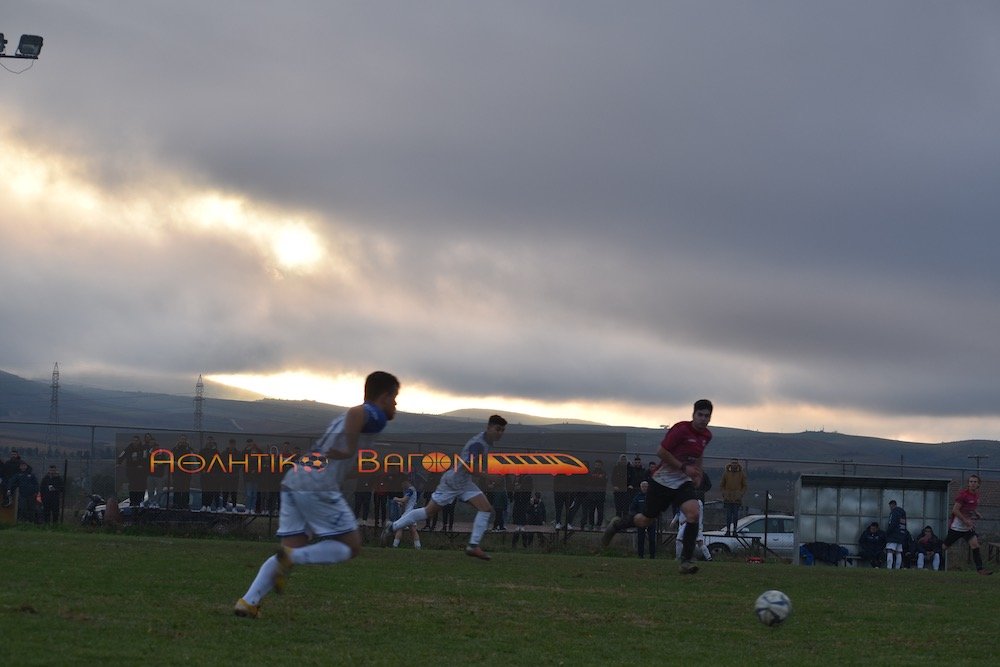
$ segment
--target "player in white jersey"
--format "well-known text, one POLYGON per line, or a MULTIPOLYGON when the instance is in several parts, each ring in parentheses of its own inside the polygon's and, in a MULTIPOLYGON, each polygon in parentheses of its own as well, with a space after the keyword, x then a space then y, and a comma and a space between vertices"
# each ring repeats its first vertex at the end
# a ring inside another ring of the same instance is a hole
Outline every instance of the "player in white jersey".
POLYGON ((508 421, 498 415, 492 415, 488 421, 487 428, 466 443, 459 456, 466 464, 457 463, 443 474, 437 488, 425 507, 413 509, 394 522, 387 522, 381 536, 381 546, 388 546, 396 532, 426 518, 435 516, 442 508, 457 499, 470 503, 477 511, 470 538, 466 548, 466 555, 490 561, 490 556, 478 546, 487 528, 492 511, 492 507, 486 497, 473 480, 470 468, 475 468, 478 461, 485 464, 489 448, 503 436, 508 421))
POLYGON ((352 408, 332 422, 311 453, 300 458, 282 479, 278 534, 281 539, 281 546, 276 554, 265 561, 245 595, 237 601, 234 610, 238 617, 258 618, 262 598, 272 590, 282 594, 293 564, 334 564, 349 560, 360 552, 361 538, 356 519, 340 488, 347 471, 355 462, 359 441, 382 431, 389 420, 395 417, 399 381, 390 373, 375 371, 366 378, 364 394, 365 402, 352 408))
MULTIPOLYGON (((409 483, 402 496, 392 498, 392 501, 401 507, 398 517, 401 516, 407 512, 415 508, 417 500, 418 494, 417 490, 411 481, 409 483)), ((421 540, 415 524, 411 524, 409 528, 414 546, 417 550, 421 548, 421 540)), ((395 532, 393 547, 398 547, 401 541, 403 529, 400 529, 395 532)))
MULTIPOLYGON (((682 560, 683 540, 684 532, 694 524, 689 524, 685 514, 678 510, 674 518, 671 522, 671 527, 677 526, 677 536, 675 540, 676 556, 678 560, 682 560)), ((703 536, 703 526, 704 506, 702 500, 698 500, 699 506, 699 516, 697 528, 696 546, 696 550, 700 551, 703 560, 711 562, 712 558, 710 551, 705 543, 703 536)))

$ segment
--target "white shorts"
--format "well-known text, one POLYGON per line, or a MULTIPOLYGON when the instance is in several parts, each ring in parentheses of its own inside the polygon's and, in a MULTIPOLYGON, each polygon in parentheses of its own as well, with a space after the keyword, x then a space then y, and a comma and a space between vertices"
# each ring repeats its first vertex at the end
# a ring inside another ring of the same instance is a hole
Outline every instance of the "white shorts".
POLYGON ((437 488, 433 493, 431 498, 437 505, 442 507, 448 505, 456 499, 466 502, 483 493, 471 479, 466 477, 464 482, 460 481, 456 484, 454 479, 446 476, 441 479, 437 488))
POLYGON ((280 500, 279 524, 277 535, 281 537, 304 534, 316 537, 331 537, 346 534, 357 530, 357 519, 340 491, 302 491, 282 490, 280 500))
POLYGON ((886 545, 886 551, 901 552, 903 551, 903 546, 901 543, 889 542, 886 545))

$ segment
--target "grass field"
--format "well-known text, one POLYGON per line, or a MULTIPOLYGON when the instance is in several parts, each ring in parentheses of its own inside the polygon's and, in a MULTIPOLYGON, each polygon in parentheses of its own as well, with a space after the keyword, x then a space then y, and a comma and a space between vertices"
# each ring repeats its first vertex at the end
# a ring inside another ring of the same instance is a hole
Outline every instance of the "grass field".
POLYGON ((397 665, 542 664, 849 665, 990 664, 1000 636, 1000 576, 981 577, 972 572, 887 571, 866 569, 713 562, 695 576, 679 576, 675 561, 605 556, 499 552, 490 563, 468 558, 459 550, 366 549, 358 559, 339 566, 297 567, 285 596, 268 596, 259 620, 237 619, 231 609, 275 544, 225 539, 194 539, 32 527, 0 529, 0 665, 184 664, 188 665, 379 664, 397 665), (794 610, 787 624, 770 629, 757 622, 751 608, 757 594, 774 587, 790 595, 794 610))

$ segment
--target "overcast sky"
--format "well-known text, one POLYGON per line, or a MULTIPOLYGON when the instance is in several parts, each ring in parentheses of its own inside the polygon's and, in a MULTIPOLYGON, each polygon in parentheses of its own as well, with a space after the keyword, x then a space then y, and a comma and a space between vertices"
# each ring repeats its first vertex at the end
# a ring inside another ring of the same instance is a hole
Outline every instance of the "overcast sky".
POLYGON ((330 402, 312 382, 341 378, 351 388, 343 403, 360 401, 359 377, 374 369, 392 370, 403 382, 399 408, 425 412, 482 406, 649 427, 689 418, 693 399, 713 398, 717 425, 776 431, 826 430, 934 442, 1000 434, 1000 3, 984 2, 428 2, 38 0, 5 9, 1 20, 9 55, 22 31, 45 36, 39 61, 0 59, 0 150, 0 369, 44 379, 58 361, 63 383, 105 382, 117 388, 189 388, 201 373, 287 397, 281 378, 330 402))

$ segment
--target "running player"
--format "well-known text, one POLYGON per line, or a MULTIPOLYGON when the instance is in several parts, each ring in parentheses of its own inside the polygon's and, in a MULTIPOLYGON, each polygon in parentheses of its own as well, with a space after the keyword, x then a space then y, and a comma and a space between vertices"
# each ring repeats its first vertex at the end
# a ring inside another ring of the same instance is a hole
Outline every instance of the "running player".
MULTIPOLYGON (((412 481, 413 480, 407 480, 407 487, 402 496, 392 498, 392 502, 399 506, 399 508, 397 516, 401 516, 415 507, 418 496, 418 493, 412 481)), ((421 540, 415 524, 411 524, 409 527, 413 543, 415 549, 421 549, 421 540)), ((400 545, 403 531, 404 529, 396 530, 392 546, 395 548, 400 545)))
POLYGON ((984 569, 978 536, 975 530, 975 520, 981 518, 978 508, 979 498, 978 490, 982 482, 978 475, 972 473, 967 480, 967 488, 962 490, 956 497, 947 535, 943 543, 943 549, 946 550, 958 540, 963 539, 969 544, 978 575, 991 575, 993 571, 984 569))
MULTIPOLYGON (((713 408, 712 401, 701 399, 694 403, 692 420, 679 422, 669 429, 657 452, 660 462, 653 472, 643 509, 640 513, 627 517, 614 517, 609 523, 602 537, 602 542, 606 547, 617 533, 632 527, 644 528, 652 523, 672 505, 677 505, 689 524, 698 526, 700 515, 697 489, 702 485, 703 452, 713 436, 707 427, 711 419, 713 408)), ((685 530, 683 535, 680 574, 695 574, 699 568, 692 560, 698 534, 696 530, 685 530)))
POLYGON ((458 462, 442 475, 439 485, 425 507, 412 509, 394 522, 387 522, 380 539, 382 546, 388 546, 397 531, 436 515, 442 507, 458 499, 469 503, 477 510, 470 538, 465 551, 467 555, 489 561, 491 557, 480 547, 480 542, 488 526, 492 508, 486 497, 473 480, 470 471, 477 461, 485 462, 491 446, 500 440, 505 431, 507 421, 499 415, 492 415, 489 419, 486 429, 467 442, 459 455, 465 466, 458 462))
POLYGON ((278 534, 281 539, 281 546, 276 554, 265 561, 247 592, 237 601, 234 610, 238 617, 258 618, 262 599, 272 590, 282 594, 293 564, 335 564, 349 560, 360 552, 361 538, 356 519, 341 491, 341 485, 346 474, 354 463, 360 440, 380 432, 395 415, 399 381, 389 373, 377 370, 367 377, 364 390, 364 403, 353 407, 332 422, 309 456, 310 465, 295 464, 282 479, 278 534))

